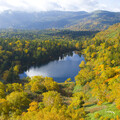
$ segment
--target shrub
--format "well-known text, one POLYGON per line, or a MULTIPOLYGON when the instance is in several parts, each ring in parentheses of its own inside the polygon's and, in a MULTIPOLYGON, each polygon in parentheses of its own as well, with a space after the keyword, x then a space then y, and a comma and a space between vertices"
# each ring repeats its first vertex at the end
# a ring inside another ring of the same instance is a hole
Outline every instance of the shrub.
POLYGON ((99 113, 95 113, 94 118, 96 119, 100 117, 100 114, 99 113))
POLYGON ((100 120, 103 120, 105 118, 102 116, 101 115, 100 120))

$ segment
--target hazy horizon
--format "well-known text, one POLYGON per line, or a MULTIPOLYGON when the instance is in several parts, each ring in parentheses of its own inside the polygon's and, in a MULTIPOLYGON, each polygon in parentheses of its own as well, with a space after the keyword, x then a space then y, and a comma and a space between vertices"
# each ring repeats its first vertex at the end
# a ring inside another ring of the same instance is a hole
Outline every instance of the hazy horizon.
POLYGON ((100 11, 113 12, 117 12, 115 13, 119 12, 120 12, 120 11, 116 11, 104 10, 100 9, 92 11, 73 11, 67 10, 69 11, 59 10, 55 10, 41 11, 25 11, 15 10, 7 9, 9 10, 5 10, 1 12, 0 13, 2 13, 7 12, 11 14, 12 12, 16 12, 27 13, 40 13, 44 12, 42 13, 49 12, 74 12, 72 13, 76 12, 75 13, 79 12, 83 12, 90 13, 100 11))

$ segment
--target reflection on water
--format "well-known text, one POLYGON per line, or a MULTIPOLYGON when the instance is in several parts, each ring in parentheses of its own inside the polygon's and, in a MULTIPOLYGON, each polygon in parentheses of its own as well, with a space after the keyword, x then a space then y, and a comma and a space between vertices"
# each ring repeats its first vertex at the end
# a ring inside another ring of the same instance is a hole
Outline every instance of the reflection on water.
POLYGON ((79 69, 79 65, 84 58, 82 55, 81 57, 77 54, 76 54, 73 52, 72 56, 68 55, 61 59, 60 57, 59 60, 52 61, 47 64, 43 65, 39 67, 32 67, 28 70, 26 71, 22 74, 20 74, 20 78, 26 77, 27 76, 31 77, 32 76, 43 75, 41 76, 53 77, 55 81, 59 82, 63 82, 68 78, 72 78, 70 79, 74 80, 74 77, 79 73, 77 72, 81 69, 79 69))

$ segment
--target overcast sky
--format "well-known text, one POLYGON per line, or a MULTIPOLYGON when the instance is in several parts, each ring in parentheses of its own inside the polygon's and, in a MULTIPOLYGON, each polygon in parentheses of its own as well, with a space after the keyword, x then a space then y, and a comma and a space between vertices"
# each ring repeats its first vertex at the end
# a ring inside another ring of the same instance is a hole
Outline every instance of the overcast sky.
POLYGON ((32 12, 35 11, 44 11, 55 10, 72 11, 86 11, 90 12, 96 10, 102 10, 115 11, 120 12, 120 0, 0 0, 0 12, 1 12, 5 10, 12 10, 32 12))

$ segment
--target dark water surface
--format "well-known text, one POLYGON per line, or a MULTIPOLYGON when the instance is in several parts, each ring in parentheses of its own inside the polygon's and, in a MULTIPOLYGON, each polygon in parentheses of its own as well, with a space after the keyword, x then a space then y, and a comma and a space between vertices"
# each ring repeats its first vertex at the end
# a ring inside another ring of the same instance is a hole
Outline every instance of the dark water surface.
POLYGON ((31 77, 32 76, 36 76, 41 75, 45 77, 45 76, 49 77, 53 77, 53 78, 55 81, 61 83, 59 82, 63 82, 68 78, 72 78, 70 79, 74 80, 74 77, 78 74, 79 70, 80 70, 79 65, 84 58, 83 56, 80 57, 79 55, 74 52, 72 53, 74 54, 66 54, 65 57, 61 58, 63 59, 59 58, 59 60, 55 60, 48 63, 49 64, 43 64, 45 65, 35 67, 33 66, 28 70, 21 74, 20 73, 20 78, 27 77, 27 76, 31 77))

